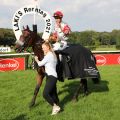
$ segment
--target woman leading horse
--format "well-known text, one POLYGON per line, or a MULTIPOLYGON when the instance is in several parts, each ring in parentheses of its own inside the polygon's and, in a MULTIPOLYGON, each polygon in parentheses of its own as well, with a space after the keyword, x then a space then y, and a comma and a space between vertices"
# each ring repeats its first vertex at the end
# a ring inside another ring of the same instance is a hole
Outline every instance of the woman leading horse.
MULTIPOLYGON (((87 95, 88 93, 87 82, 87 78, 89 77, 93 79, 97 80, 98 83, 100 77, 99 72, 95 64, 95 60, 93 55, 90 50, 89 50, 82 46, 78 44, 79 45, 70 45, 62 52, 68 53, 72 59, 68 62, 66 59, 65 55, 63 55, 63 64, 64 76, 67 78, 80 78, 80 81, 79 88, 77 88, 77 90, 74 95, 75 100, 77 100, 78 95, 81 87, 82 86, 84 90, 84 94, 87 95)), ((34 32, 30 31, 29 27, 27 26, 26 30, 24 27, 23 32, 23 33, 20 37, 19 41, 16 42, 16 46, 15 48, 17 52, 21 52, 31 46, 36 57, 37 55, 40 62, 42 60, 44 56, 43 51, 41 46, 44 41, 43 39, 34 32)), ((37 67, 37 83, 35 88, 34 93, 32 100, 30 104, 30 106, 33 106, 35 103, 36 98, 43 80, 45 74, 44 67, 37 67)))

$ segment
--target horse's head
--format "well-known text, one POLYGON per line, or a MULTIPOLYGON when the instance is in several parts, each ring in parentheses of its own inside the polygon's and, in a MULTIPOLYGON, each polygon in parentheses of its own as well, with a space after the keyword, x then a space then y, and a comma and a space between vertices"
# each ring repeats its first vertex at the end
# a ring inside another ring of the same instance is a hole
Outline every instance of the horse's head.
POLYGON ((17 41, 16 42, 15 48, 16 52, 21 52, 25 51, 28 47, 32 45, 34 36, 35 33, 30 30, 28 26, 25 28, 23 26, 22 35, 21 34, 20 39, 17 41))

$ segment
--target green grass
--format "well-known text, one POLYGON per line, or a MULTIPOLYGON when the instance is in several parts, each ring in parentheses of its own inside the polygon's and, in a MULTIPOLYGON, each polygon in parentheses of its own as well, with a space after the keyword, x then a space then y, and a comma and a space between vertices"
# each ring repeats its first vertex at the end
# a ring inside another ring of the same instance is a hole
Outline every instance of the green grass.
POLYGON ((82 97, 82 94, 79 95, 79 99, 76 103, 71 101, 74 92, 79 83, 79 79, 76 79, 76 81, 71 80, 67 80, 66 79, 64 83, 58 82, 57 84, 58 88, 58 92, 60 100, 60 104, 63 109, 64 109, 62 112, 55 116, 50 116, 52 108, 43 98, 42 95, 43 87, 44 89, 45 79, 39 93, 38 98, 37 96, 36 106, 31 109, 30 110, 28 106, 33 94, 34 88, 36 83, 35 78, 37 73, 33 70, 9 72, 0 73, 0 120, 54 120, 106 120, 119 120, 120 118, 120 65, 115 65, 117 66, 105 66, 99 67, 102 79, 100 84, 96 85, 91 82, 93 81, 88 81, 88 85, 90 93, 87 97, 82 97))
POLYGON ((102 45, 98 47, 94 50, 99 51, 116 51, 117 50, 115 45, 109 45, 111 46, 106 45, 102 45))
POLYGON ((104 48, 100 47, 95 49, 97 51, 116 51, 118 49, 114 48, 104 48))

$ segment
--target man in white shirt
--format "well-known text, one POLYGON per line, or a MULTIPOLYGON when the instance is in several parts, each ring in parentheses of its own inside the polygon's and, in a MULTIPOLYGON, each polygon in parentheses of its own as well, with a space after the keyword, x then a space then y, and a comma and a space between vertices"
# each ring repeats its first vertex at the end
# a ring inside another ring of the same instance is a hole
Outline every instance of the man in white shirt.
POLYGON ((62 21, 63 15, 64 14, 60 11, 56 11, 53 15, 53 16, 55 19, 55 25, 53 35, 56 40, 54 41, 56 41, 53 45, 53 49, 56 50, 62 50, 66 48, 67 47, 68 47, 67 41, 68 39, 68 35, 70 34, 71 30, 69 26, 67 25, 69 24, 67 24, 62 21))

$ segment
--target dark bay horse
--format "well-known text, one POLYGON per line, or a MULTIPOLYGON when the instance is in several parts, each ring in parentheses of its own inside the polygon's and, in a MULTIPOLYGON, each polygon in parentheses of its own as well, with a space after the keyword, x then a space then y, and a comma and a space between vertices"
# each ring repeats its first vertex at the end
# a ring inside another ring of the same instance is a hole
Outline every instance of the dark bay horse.
MULTIPOLYGON (((71 60, 73 62, 66 62, 66 56, 64 60, 64 54, 63 57, 63 63, 65 64, 63 68, 64 68, 65 75, 65 77, 74 79, 79 77, 80 79, 81 77, 79 87, 77 88, 75 93, 73 97, 74 100, 77 100, 78 95, 80 91, 81 86, 82 87, 84 91, 84 95, 87 95, 88 93, 87 81, 87 77, 91 77, 92 78, 94 82, 99 82, 99 78, 100 76, 95 64, 95 61, 91 52, 84 47, 80 45, 74 45, 71 47, 66 49, 63 53, 67 53, 71 55, 71 58, 75 58, 71 60), (71 76, 71 71, 74 74, 72 75, 71 76), (65 70, 65 69, 69 68, 69 70, 65 70), (92 65, 93 67, 89 66, 92 65), (77 54, 77 55, 75 54, 76 52, 77 54), (77 49, 76 51, 74 50, 77 49), (79 55, 80 57, 77 56, 79 55), (65 67, 68 66, 70 67, 65 67), (79 68, 81 69, 78 69, 79 68)), ((16 44, 15 48, 16 52, 21 52, 25 50, 29 47, 31 46, 35 55, 39 57, 37 58, 40 60, 42 60, 44 56, 41 45, 44 41, 41 37, 34 32, 30 30, 28 26, 27 27, 26 29, 24 28, 21 36, 20 37, 19 41, 16 42, 16 44)), ((36 98, 43 80, 44 76, 44 67, 37 67, 37 83, 35 88, 34 93, 32 100, 30 104, 30 107, 34 105, 35 103, 36 98)))

